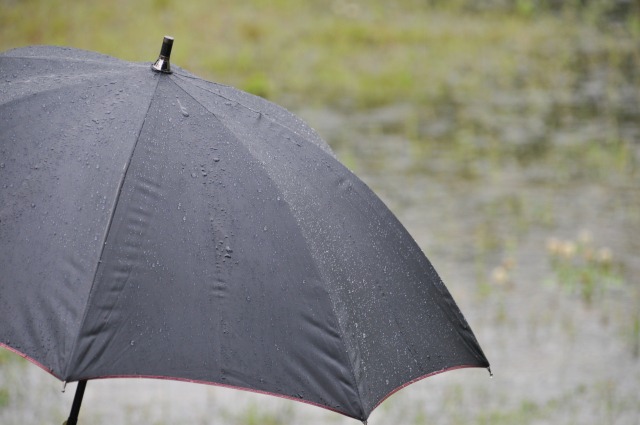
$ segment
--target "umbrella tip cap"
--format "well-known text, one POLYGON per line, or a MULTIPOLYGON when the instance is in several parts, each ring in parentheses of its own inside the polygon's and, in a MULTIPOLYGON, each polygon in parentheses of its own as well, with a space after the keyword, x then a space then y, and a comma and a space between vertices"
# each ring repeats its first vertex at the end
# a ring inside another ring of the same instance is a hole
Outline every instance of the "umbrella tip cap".
POLYGON ((170 62, 170 57, 173 44, 174 38, 170 36, 164 36, 164 37, 160 53, 158 58, 152 66, 152 69, 155 71, 165 73, 171 73, 170 62))

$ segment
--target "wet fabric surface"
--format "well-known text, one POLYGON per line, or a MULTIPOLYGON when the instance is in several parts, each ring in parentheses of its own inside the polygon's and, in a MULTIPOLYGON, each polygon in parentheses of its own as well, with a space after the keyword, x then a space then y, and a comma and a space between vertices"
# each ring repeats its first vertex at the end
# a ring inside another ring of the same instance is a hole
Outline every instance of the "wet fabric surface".
POLYGON ((327 144, 307 125, 277 105, 227 86, 206 82, 174 66, 174 74, 155 74, 148 64, 132 64, 90 52, 50 47, 15 49, 0 56, 0 343, 24 355, 66 381, 114 376, 166 377, 212 383, 269 393, 314 404, 363 420, 389 394, 413 380, 451 368, 489 366, 474 336, 433 267, 398 220, 362 182, 337 161, 327 144))

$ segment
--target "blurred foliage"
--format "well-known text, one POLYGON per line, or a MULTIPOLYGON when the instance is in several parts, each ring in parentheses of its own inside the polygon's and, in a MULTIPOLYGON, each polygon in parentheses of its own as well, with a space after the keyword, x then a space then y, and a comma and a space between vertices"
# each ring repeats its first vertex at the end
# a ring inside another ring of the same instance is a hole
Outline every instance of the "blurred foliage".
POLYGON ((397 2, 336 0, 299 2, 291 0, 237 2, 225 0, 215 2, 166 0, 65 2, 58 0, 1 0, 0 5, 0 50, 32 44, 56 44, 88 49, 133 61, 153 61, 163 35, 170 34, 177 38, 172 61, 204 77, 244 88, 280 101, 363 108, 404 101, 425 105, 442 104, 439 109, 431 108, 430 113, 440 113, 468 96, 482 100, 493 90, 509 86, 521 86, 533 90, 542 85, 552 88, 575 83, 571 70, 581 66, 580 73, 593 71, 594 62, 608 61, 614 68, 630 66, 637 70, 637 39, 640 32, 640 1, 499 0, 479 2, 468 0, 427 1, 407 0, 397 2))
POLYGON ((583 231, 576 240, 562 240, 555 238, 550 238, 547 243, 547 250, 549 254, 552 268, 556 275, 557 282, 571 292, 579 294, 586 303, 590 304, 608 289, 622 284, 624 280, 621 265, 616 261, 610 248, 606 247, 595 247, 590 232, 583 231))

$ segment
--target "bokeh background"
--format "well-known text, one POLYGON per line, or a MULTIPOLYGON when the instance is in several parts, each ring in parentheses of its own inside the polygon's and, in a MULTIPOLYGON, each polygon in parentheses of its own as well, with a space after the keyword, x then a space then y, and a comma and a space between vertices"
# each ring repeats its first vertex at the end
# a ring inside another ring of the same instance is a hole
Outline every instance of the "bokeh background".
MULTIPOLYGON (((157 0, 125 1, 0 0, 0 51, 32 44, 53 44, 93 50, 131 61, 150 62, 156 59, 164 34, 175 36, 172 63, 210 80, 232 85, 277 102, 302 117, 328 141, 342 161, 374 190, 402 221, 436 267, 473 328, 493 367, 494 379, 482 370, 460 370, 428 378, 393 395, 372 414, 369 424, 640 424, 640 1, 636 0, 413 0, 379 1, 351 0, 197 1, 157 0)), ((90 382, 81 414, 81 424, 349 424, 355 421, 318 408, 275 398, 201 385, 159 381, 122 379, 90 382)), ((61 383, 16 355, 0 349, 0 424, 62 423, 72 402, 74 383, 63 394, 61 383)))

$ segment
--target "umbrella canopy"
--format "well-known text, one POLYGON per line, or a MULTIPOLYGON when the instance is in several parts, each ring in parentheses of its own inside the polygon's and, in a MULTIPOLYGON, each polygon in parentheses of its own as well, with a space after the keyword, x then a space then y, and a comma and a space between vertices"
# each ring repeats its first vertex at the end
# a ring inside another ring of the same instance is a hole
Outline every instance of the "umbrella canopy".
POLYGON ((153 377, 202 382, 266 393, 311 403, 364 421, 384 398, 414 380, 450 369, 489 365, 469 326, 429 261, 401 224, 368 187, 337 161, 329 146, 303 122, 279 106, 236 89, 201 79, 169 63, 166 38, 163 54, 152 70, 148 63, 131 63, 88 51, 45 46, 16 49, 0 54, 0 343, 37 364, 62 381, 79 381, 108 377, 153 377))

